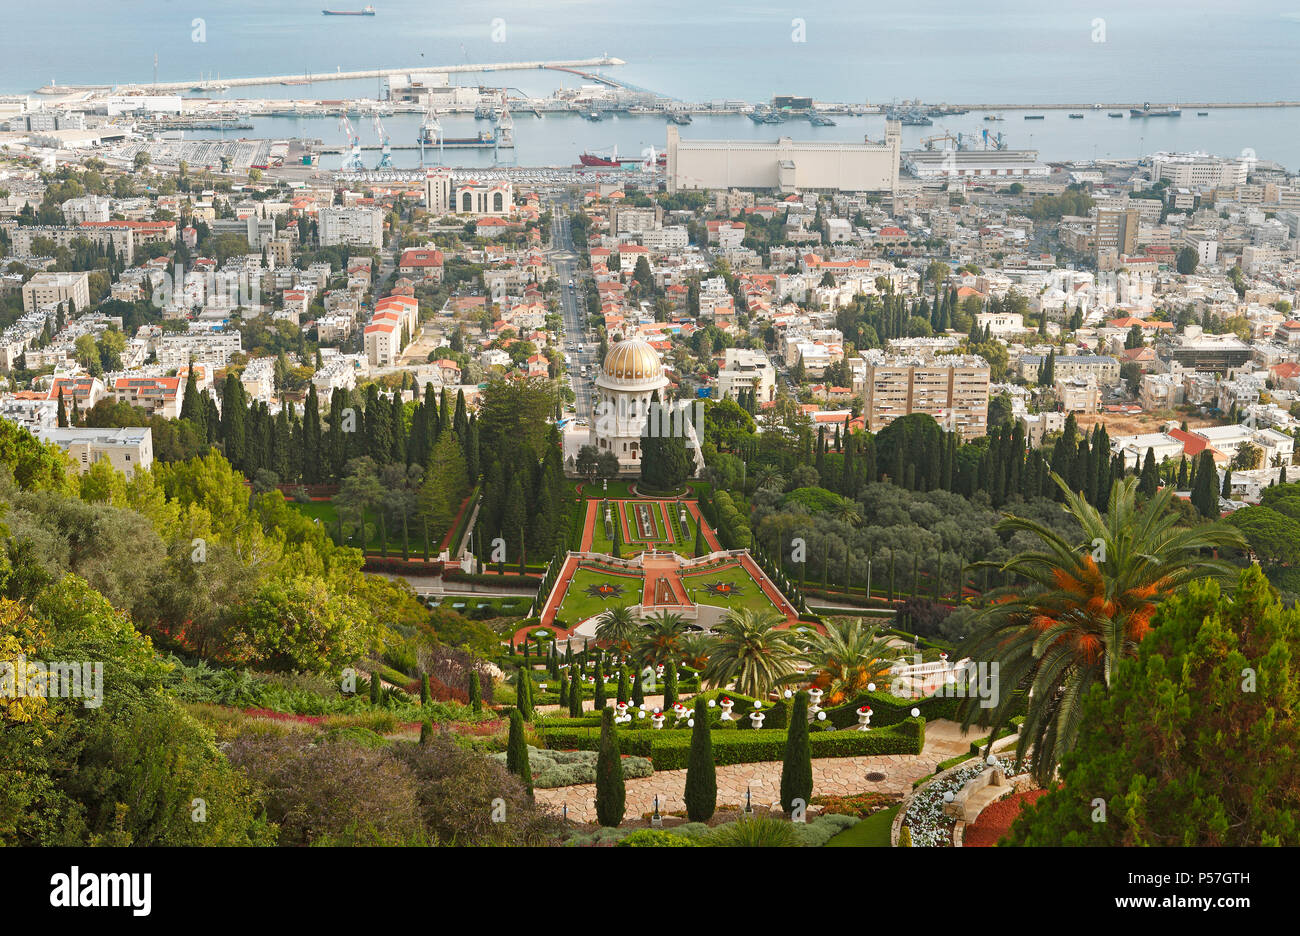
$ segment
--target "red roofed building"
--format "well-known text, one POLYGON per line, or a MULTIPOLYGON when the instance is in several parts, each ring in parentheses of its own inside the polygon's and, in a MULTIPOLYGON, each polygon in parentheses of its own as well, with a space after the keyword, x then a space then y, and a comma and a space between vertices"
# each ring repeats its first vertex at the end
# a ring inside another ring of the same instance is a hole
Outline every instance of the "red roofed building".
POLYGON ((444 255, 439 249, 409 249, 404 251, 399 262, 399 271, 402 275, 409 276, 427 281, 442 282, 444 267, 444 255))
POLYGON ((171 419, 179 418, 183 387, 180 377, 120 377, 113 382, 112 395, 117 402, 124 402, 144 410, 151 415, 158 415, 171 419))

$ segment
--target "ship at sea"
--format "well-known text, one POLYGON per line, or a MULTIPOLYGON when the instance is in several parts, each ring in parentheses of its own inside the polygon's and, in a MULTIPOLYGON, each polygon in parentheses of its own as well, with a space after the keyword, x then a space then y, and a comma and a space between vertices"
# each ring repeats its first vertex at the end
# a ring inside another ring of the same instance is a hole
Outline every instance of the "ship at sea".
POLYGON ((375 16, 376 12, 374 6, 368 5, 360 10, 322 10, 322 14, 328 16, 375 16))
POLYGON ((1153 106, 1149 103, 1144 103, 1143 108, 1130 108, 1130 117, 1135 118, 1158 117, 1177 117, 1181 116, 1181 109, 1177 106, 1153 106))

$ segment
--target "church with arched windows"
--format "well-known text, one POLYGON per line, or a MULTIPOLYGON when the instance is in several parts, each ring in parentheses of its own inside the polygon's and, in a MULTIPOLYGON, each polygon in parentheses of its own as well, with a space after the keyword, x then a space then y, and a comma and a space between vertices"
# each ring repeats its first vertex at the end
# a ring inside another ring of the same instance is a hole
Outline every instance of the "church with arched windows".
POLYGON ((450 170, 431 170, 425 176, 425 201, 429 211, 435 216, 453 214, 481 217, 487 216, 504 217, 513 212, 513 186, 510 180, 479 181, 472 178, 460 178, 450 170))

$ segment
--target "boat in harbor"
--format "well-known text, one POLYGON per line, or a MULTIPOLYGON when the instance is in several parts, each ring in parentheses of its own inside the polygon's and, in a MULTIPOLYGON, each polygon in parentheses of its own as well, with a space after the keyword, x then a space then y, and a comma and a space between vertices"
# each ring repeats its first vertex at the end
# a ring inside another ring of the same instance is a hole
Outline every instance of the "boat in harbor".
POLYGON ((668 120, 673 123, 679 125, 689 125, 693 122, 690 114, 685 112, 673 112, 668 115, 668 120))
POLYGON ((1070 113, 1068 115, 1069 119, 1083 119, 1085 114, 1080 113, 1070 113))
MULTIPOLYGON (((583 152, 579 157, 581 165, 590 168, 634 168, 644 162, 643 158, 635 157, 619 157, 616 146, 607 151, 583 152)), ((657 153, 655 159, 657 168, 667 167, 667 153, 657 153)))
POLYGON ((1207 111, 1198 111, 1197 114, 1198 117, 1208 116, 1209 112, 1207 111))
POLYGON ((376 12, 374 6, 368 5, 360 10, 351 11, 345 10, 322 10, 322 14, 328 16, 375 16, 376 12))
POLYGON ((829 117, 817 114, 812 114, 809 118, 811 125, 821 127, 836 126, 836 122, 829 117))
POLYGON ((1108 117, 1113 118, 1123 118, 1124 114, 1121 112, 1108 112, 1108 117))
POLYGON ((983 120, 989 122, 1000 122, 1006 119, 1000 114, 991 114, 983 116, 983 120))
POLYGON ((476 136, 463 138, 453 137, 438 137, 436 129, 432 126, 426 126, 417 141, 427 146, 439 146, 447 148, 474 149, 514 148, 512 135, 509 130, 496 128, 489 131, 480 131, 476 136))
POLYGON ((1181 116, 1181 109, 1175 105, 1173 106, 1153 106, 1149 103, 1144 103, 1143 108, 1130 108, 1130 117, 1135 118, 1162 117, 1177 117, 1181 116))
POLYGON ((1025 115, 1024 118, 1026 120, 1045 120, 1045 115, 1025 115))

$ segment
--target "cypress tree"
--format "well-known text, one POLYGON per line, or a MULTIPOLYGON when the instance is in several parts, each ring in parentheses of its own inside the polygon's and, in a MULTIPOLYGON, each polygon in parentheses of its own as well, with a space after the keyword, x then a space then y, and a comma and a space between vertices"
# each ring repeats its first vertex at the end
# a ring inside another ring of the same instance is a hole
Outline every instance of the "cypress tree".
POLYGON ((432 723, 429 718, 425 718, 421 724, 419 743, 424 746, 429 743, 432 737, 432 723))
POLYGON ((791 711, 780 784, 780 801, 783 809, 787 814, 793 812, 795 799, 801 799, 805 807, 810 803, 813 787, 813 781, 811 765, 811 751, 807 716, 808 696, 806 691, 800 690, 795 696, 791 711))
POLYGON ((516 673, 516 708, 525 720, 531 720, 533 716, 531 693, 531 677, 526 669, 521 668, 516 673))
POLYGON ((471 668, 469 675, 468 688, 468 696, 471 709, 476 713, 482 712, 482 691, 480 677, 477 668, 471 668))
POLYGON ((638 708, 644 704, 644 690, 640 671, 634 672, 631 687, 631 702, 633 706, 638 708))
POLYGON ((671 659, 665 668, 664 689, 664 697, 663 704, 665 709, 670 708, 678 702, 678 676, 676 659, 671 659))
POLYGON ((597 818, 600 825, 608 827, 617 827, 624 818, 626 793, 617 730, 613 722, 614 711, 607 707, 602 710, 602 721, 596 771, 596 800, 597 818))
POLYGON ((616 702, 627 704, 630 697, 628 676, 626 667, 620 665, 616 694, 616 702))
POLYGON ((582 667, 571 665, 570 671, 574 673, 570 683, 568 708, 570 717, 576 718, 581 716, 583 711, 582 706, 583 692, 582 667))
POLYGON ((524 731, 524 720, 518 711, 512 711, 510 717, 510 722, 507 749, 507 770, 519 777, 530 797, 534 794, 527 746, 524 731))
POLYGON ((422 673, 420 683, 420 692, 421 706, 428 706, 431 696, 429 677, 427 673, 422 673))
POLYGON ((381 683, 380 678, 377 672, 372 672, 370 680, 370 703, 376 705, 380 703, 381 683))
POLYGON ((697 516, 695 527, 694 556, 697 558, 708 554, 709 551, 702 533, 702 525, 700 520, 697 516))
POLYGON ((594 673, 594 704, 597 711, 605 708, 607 700, 604 683, 603 664, 603 653, 596 658, 594 673))
POLYGON ((688 819, 692 822, 707 822, 713 815, 716 809, 717 786, 715 765, 712 759, 711 734, 705 700, 700 695, 695 698, 694 718, 685 784, 684 797, 688 819))
POLYGON ((1153 450, 1150 446, 1147 451, 1141 472, 1138 488, 1139 492, 1148 497, 1154 496, 1158 489, 1159 481, 1153 450))
POLYGON ((559 677, 558 702, 559 706, 563 709, 568 707, 568 682, 567 675, 561 670, 559 677))

